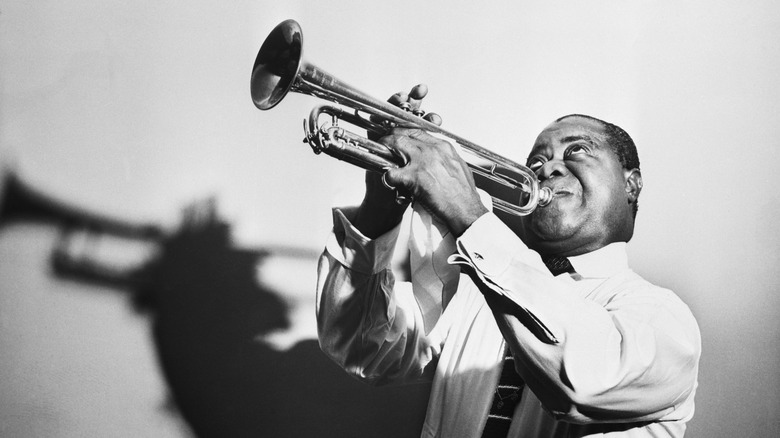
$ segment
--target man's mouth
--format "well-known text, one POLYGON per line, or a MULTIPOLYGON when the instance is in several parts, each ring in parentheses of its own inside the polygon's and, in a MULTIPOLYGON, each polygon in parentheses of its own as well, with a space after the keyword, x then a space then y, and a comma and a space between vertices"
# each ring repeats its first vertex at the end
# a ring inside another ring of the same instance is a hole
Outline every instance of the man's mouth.
POLYGON ((560 187, 554 187, 550 186, 549 189, 551 190, 553 194, 553 198, 567 196, 571 195, 574 193, 572 191, 566 188, 560 187))

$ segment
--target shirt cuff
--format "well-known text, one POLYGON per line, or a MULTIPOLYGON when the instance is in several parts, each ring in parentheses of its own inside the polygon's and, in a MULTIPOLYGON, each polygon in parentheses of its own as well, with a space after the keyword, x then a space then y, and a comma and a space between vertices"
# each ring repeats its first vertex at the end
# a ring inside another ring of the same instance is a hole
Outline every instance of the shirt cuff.
POLYGON ((351 270, 366 274, 374 274, 390 268, 394 251, 400 230, 400 224, 381 236, 371 239, 365 236, 351 224, 351 220, 357 212, 357 207, 350 207, 346 208, 333 208, 333 231, 326 244, 326 251, 343 265, 351 270))
POLYGON ((552 277, 544 265, 539 254, 527 247, 507 226, 491 213, 482 216, 470 226, 456 242, 458 252, 447 259, 450 264, 466 265, 472 268, 480 283, 494 292, 507 298, 514 303, 525 316, 522 320, 529 329, 543 341, 553 344, 560 342, 558 338, 544 322, 540 320, 528 304, 529 300, 517 295, 517 291, 511 290, 513 282, 511 280, 518 275, 527 275, 536 270, 540 274, 547 277, 552 277), (523 274, 519 267, 531 269, 523 274), (507 272, 510 266, 514 266, 511 272, 507 272))
POLYGON ((469 264, 486 276, 491 277, 500 276, 506 271, 513 259, 533 267, 543 272, 548 272, 538 253, 528 248, 517 235, 508 228, 498 217, 491 213, 487 213, 476 220, 457 240, 457 247, 460 256, 468 260, 469 264))

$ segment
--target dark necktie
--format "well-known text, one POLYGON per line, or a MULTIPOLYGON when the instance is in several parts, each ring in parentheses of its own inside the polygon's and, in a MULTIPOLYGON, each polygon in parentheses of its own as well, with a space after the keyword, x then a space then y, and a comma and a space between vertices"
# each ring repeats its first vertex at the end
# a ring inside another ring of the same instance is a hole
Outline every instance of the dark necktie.
POLYGON ((482 438, 493 438, 506 437, 510 427, 515 408, 521 397, 524 385, 522 378, 516 371, 513 357, 507 348, 500 378, 494 394, 494 397, 485 427, 483 430, 482 438))
MULTIPOLYGON (((485 427, 481 438, 505 438, 508 434, 515 408, 521 397, 524 385, 522 378, 516 371, 513 357, 507 347, 505 354, 501 376, 498 383, 485 427)), ((568 259, 564 257, 543 257, 544 263, 554 276, 564 273, 575 273, 574 269, 568 259)))
POLYGON ((555 276, 559 275, 563 273, 571 273, 575 272, 569 260, 565 257, 552 257, 542 256, 543 261, 551 273, 555 276))

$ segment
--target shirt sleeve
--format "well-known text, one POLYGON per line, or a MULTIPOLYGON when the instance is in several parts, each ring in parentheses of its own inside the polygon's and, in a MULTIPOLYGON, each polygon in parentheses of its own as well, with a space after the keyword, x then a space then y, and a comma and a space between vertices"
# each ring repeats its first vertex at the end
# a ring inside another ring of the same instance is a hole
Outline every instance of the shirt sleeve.
POLYGON ((662 419, 683 419, 691 416, 700 351, 700 337, 697 325, 688 308, 670 291, 654 286, 629 270, 605 281, 595 289, 610 288, 609 299, 600 302, 577 291, 577 283, 566 276, 554 277, 547 271, 538 254, 528 248, 495 216, 488 213, 476 221, 457 241, 458 253, 449 259, 466 270, 483 293, 500 295, 508 299, 510 312, 520 323, 510 325, 520 351, 514 351, 518 370, 548 411, 559 419, 576 423, 652 421, 662 419))
POLYGON ((319 262, 316 309, 320 346, 328 356, 353 376, 373 384, 412 381, 427 377, 426 368, 440 349, 440 344, 432 341, 425 333, 423 315, 414 297, 410 282, 396 282, 391 269, 391 262, 400 226, 374 240, 366 238, 348 221, 355 209, 333 209, 334 228, 319 262))

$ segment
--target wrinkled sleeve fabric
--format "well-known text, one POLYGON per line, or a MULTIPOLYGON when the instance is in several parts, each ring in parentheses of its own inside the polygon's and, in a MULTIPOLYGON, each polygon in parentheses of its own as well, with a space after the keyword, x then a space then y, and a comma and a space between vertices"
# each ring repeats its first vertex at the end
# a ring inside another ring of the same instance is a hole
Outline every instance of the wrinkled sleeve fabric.
POLYGON ((440 349, 440 343, 426 335, 423 314, 412 292, 411 283, 397 282, 390 268, 400 226, 376 239, 368 239, 349 223, 355 209, 333 209, 334 229, 319 260, 316 310, 320 347, 329 357, 356 378, 372 384, 415 381, 427 377, 426 368, 440 349))
POLYGON ((457 241, 458 253, 450 258, 450 262, 463 266, 484 294, 497 294, 508 298, 521 324, 512 324, 512 335, 520 349, 515 353, 518 370, 549 413, 561 420, 582 424, 604 422, 632 422, 688 419, 692 414, 700 351, 700 335, 696 322, 687 306, 672 292, 652 285, 628 269, 606 280, 585 296, 577 291, 577 283, 567 276, 553 277, 545 268, 538 254, 530 250, 495 216, 488 213, 476 221, 457 241))

